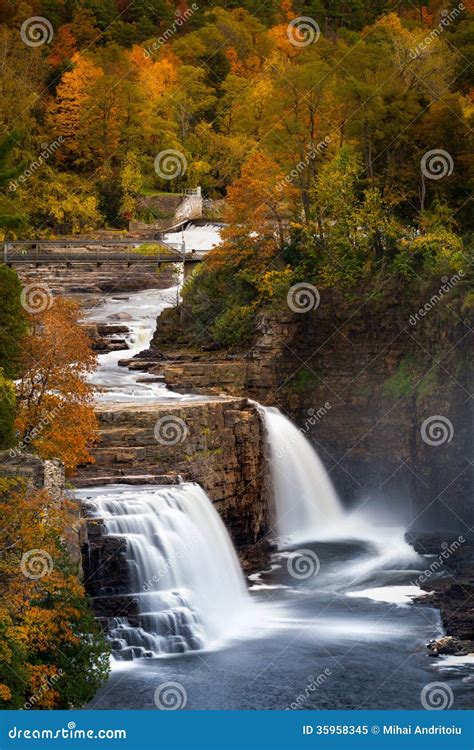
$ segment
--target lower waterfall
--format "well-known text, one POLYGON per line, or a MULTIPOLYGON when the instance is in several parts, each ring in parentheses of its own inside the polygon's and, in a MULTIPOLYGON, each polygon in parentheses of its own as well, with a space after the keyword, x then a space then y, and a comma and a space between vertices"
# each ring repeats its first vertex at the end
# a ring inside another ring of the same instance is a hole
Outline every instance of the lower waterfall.
POLYGON ((183 652, 207 648, 238 630, 251 606, 238 559, 224 525, 205 492, 197 484, 188 483, 179 485, 154 487, 146 486, 130 487, 119 485, 82 490, 77 493, 87 509, 88 516, 103 519, 107 535, 126 539, 131 598, 137 601, 138 613, 134 616, 109 618, 107 629, 115 658, 121 659, 183 652))
POLYGON ((320 538, 322 533, 336 530, 337 526, 345 517, 340 501, 324 466, 309 442, 297 427, 276 408, 261 407, 265 422, 268 438, 269 460, 275 507, 277 532, 281 546, 286 543, 299 543, 320 538))

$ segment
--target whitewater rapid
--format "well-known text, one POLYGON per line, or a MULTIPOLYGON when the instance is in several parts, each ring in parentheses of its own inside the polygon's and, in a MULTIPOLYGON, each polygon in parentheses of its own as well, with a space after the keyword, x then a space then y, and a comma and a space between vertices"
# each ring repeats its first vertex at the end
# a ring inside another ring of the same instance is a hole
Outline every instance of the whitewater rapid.
POLYGON ((87 311, 84 318, 86 322, 105 324, 124 324, 128 329, 126 339, 127 348, 98 355, 98 365, 96 370, 89 378, 89 382, 97 388, 96 400, 101 402, 116 403, 132 402, 137 403, 190 399, 195 397, 176 393, 166 388, 165 384, 153 382, 156 378, 131 370, 118 364, 120 360, 131 359, 148 348, 155 330, 157 317, 166 309, 176 305, 180 297, 180 284, 163 290, 152 289, 143 291, 117 295, 104 301, 87 311))

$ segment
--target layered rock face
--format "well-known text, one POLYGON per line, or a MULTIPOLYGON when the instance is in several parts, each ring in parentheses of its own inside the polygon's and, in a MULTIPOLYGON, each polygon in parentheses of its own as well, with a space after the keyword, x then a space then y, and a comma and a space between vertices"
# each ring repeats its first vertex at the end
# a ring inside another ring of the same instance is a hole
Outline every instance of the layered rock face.
POLYGON ((104 404, 97 407, 100 428, 97 443, 93 451, 96 463, 80 467, 73 482, 78 486, 92 486, 117 482, 162 484, 174 481, 180 476, 185 480, 197 482, 203 487, 218 510, 237 547, 241 548, 253 544, 263 537, 267 530, 269 501, 267 471, 264 450, 264 433, 258 409, 246 400, 228 398, 219 400, 145 404, 104 404))
POLYGON ((469 364, 472 338, 469 312, 463 306, 463 297, 441 299, 429 313, 418 317, 413 313, 426 301, 391 298, 348 301, 336 292, 322 293, 319 309, 303 314, 284 312, 260 318, 258 338, 249 351, 239 356, 220 351, 186 353, 184 344, 178 349, 171 344, 166 318, 162 327, 159 322, 150 354, 155 356, 155 366, 149 361, 149 371, 161 375, 174 391, 197 393, 227 393, 254 398, 264 404, 275 405, 295 419, 318 450, 343 498, 350 502, 363 500, 379 506, 381 497, 394 516, 412 524, 412 528, 466 529, 473 521, 471 494, 472 473, 469 461, 472 454, 472 377, 469 364))
POLYGON ((157 263, 150 259, 150 263, 141 263, 136 265, 128 266, 126 262, 122 264, 101 264, 93 261, 68 268, 65 262, 58 261, 49 265, 42 265, 37 267, 33 264, 18 265, 17 270, 24 285, 33 283, 47 285, 54 295, 64 295, 70 297, 77 297, 87 302, 88 298, 96 299, 104 294, 112 295, 118 293, 132 292, 155 288, 165 289, 173 285, 174 281, 173 271, 170 264, 163 264, 160 268, 157 263))

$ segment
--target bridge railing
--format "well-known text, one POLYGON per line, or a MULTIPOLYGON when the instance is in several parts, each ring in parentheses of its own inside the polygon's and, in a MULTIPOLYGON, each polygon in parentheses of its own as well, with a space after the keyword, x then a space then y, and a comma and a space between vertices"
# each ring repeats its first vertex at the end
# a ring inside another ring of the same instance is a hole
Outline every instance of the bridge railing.
POLYGON ((161 238, 141 241, 119 240, 34 240, 11 240, 3 242, 3 251, 0 258, 7 265, 27 263, 35 264, 60 262, 91 263, 124 262, 129 264, 140 262, 149 264, 167 262, 182 262, 186 260, 186 246, 164 242, 161 238), (140 253, 140 248, 144 245, 156 245, 157 253, 149 253, 149 246, 146 252, 140 253))

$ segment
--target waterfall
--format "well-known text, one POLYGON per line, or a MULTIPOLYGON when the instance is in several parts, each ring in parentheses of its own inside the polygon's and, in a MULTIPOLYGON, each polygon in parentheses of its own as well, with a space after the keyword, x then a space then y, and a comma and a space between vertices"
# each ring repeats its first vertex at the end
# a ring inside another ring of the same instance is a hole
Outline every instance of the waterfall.
POLYGON ((143 487, 113 486, 82 490, 77 493, 85 502, 89 516, 103 519, 107 535, 125 538, 127 546, 127 563, 131 588, 129 600, 137 600, 138 615, 110 619, 108 629, 114 655, 119 659, 183 652, 207 648, 238 630, 251 606, 238 560, 225 527, 205 492, 196 484, 189 483, 175 486, 143 487))
POLYGON ((345 587, 371 580, 375 571, 395 567, 403 569, 420 564, 420 557, 405 540, 405 530, 401 527, 377 527, 357 512, 347 513, 343 508, 323 464, 307 439, 295 425, 275 408, 260 407, 265 423, 268 439, 268 454, 273 491, 279 549, 317 541, 357 540, 369 546, 367 555, 336 572, 331 585, 345 587))
POLYGON ((274 496, 277 530, 280 543, 298 543, 314 540, 321 537, 322 533, 335 529, 344 517, 344 513, 336 492, 321 461, 307 439, 296 426, 276 409, 262 407, 268 437, 270 469, 274 496))

